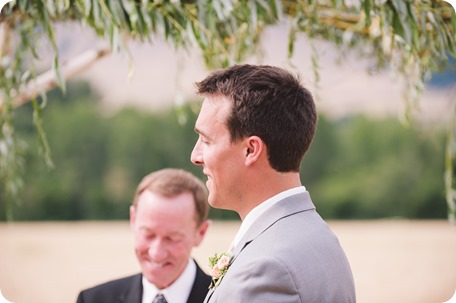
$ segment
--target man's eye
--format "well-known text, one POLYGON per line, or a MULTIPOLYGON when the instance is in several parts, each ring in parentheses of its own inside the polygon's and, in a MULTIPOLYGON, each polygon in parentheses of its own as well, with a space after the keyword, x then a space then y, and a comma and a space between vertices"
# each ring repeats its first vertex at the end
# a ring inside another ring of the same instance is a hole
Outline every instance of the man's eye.
POLYGON ((151 239, 155 237, 155 235, 154 234, 147 231, 141 231, 141 236, 144 238, 151 239))
POLYGON ((175 237, 169 237, 166 239, 170 242, 175 242, 173 243, 181 241, 182 238, 177 236, 175 237))

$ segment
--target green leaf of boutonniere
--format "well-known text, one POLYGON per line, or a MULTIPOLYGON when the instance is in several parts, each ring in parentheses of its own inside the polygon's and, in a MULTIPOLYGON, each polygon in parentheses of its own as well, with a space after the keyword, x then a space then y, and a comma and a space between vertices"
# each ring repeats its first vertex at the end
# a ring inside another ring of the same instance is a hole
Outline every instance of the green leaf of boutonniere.
POLYGON ((231 256, 229 253, 221 253, 220 255, 216 254, 212 257, 209 257, 209 264, 211 272, 212 280, 209 289, 213 287, 217 287, 221 282, 228 269, 230 264, 231 256))

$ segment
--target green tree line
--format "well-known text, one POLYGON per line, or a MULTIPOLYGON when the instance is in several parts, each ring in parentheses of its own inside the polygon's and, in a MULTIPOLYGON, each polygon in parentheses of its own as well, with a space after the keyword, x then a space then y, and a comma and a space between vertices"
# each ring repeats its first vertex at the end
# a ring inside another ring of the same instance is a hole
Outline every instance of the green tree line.
MULTIPOLYGON (((43 127, 47 135, 55 168, 50 170, 37 149, 38 139, 31 117, 33 113, 33 105, 25 105, 15 112, 15 128, 29 148, 23 149, 24 157, 23 168, 26 173, 19 203, 11 204, 14 220, 98 220, 127 219, 135 188, 143 176, 152 171, 166 167, 178 167, 191 171, 205 181, 200 168, 190 163, 190 154, 197 137, 193 130, 198 110, 198 103, 194 102, 158 112, 151 112, 127 107, 108 115, 96 101, 98 97, 86 83, 70 83, 66 95, 55 89, 48 96, 47 102, 54 104, 43 111, 44 121, 43 127)), ((408 128, 399 123, 396 118, 373 119, 362 116, 354 116, 335 121, 320 115, 316 137, 301 166, 301 177, 322 216, 329 219, 359 219, 392 217, 415 218, 447 218, 447 205, 445 201, 443 150, 444 133, 436 127, 432 132, 418 127, 408 128)), ((237 215, 229 211, 211 209, 210 217, 214 219, 238 219, 237 215)), ((7 220, 6 194, 0 191, 0 220, 7 220)))

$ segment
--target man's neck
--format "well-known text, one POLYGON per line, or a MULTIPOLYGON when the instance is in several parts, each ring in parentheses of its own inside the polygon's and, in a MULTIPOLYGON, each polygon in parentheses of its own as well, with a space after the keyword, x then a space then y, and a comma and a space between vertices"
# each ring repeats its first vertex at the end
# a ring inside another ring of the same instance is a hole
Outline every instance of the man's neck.
POLYGON ((275 173, 263 179, 256 183, 249 182, 249 188, 246 189, 246 192, 243 196, 243 203, 241 203, 242 209, 235 210, 239 215, 242 221, 250 211, 265 201, 274 196, 278 194, 287 190, 301 186, 300 176, 298 172, 285 173, 275 172, 275 173))

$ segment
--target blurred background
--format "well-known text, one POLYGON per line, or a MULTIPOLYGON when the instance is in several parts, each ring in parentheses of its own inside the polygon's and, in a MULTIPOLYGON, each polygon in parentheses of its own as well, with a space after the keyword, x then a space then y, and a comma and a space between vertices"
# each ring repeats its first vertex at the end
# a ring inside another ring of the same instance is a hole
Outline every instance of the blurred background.
MULTIPOLYGON (((166 167, 184 168, 203 178, 201 169, 190 162, 189 157, 197 137, 193 130, 201 99, 194 94, 194 82, 202 80, 208 72, 197 49, 177 50, 159 38, 149 43, 131 42, 130 57, 125 53, 113 54, 97 62, 83 73, 68 82, 66 95, 57 89, 48 94, 47 107, 43 113, 43 125, 49 142, 55 169, 47 168, 38 147, 36 131, 31 118, 33 111, 32 104, 25 104, 15 112, 15 130, 27 145, 24 166, 26 173, 19 203, 12 204, 14 222, 0 223, 0 291, 11 302, 72 302, 80 290, 113 278, 135 273, 138 269, 134 257, 128 224, 128 211, 137 183, 149 172, 166 167)), ((353 52, 343 51, 324 41, 314 41, 319 59, 320 81, 313 72, 311 50, 305 37, 298 38, 293 57, 287 59, 286 26, 280 25, 266 29, 263 35, 261 52, 247 59, 246 63, 279 65, 297 73, 316 98, 319 122, 315 139, 301 166, 301 180, 311 194, 318 211, 338 235, 352 265, 359 302, 442 302, 449 299, 456 289, 456 230, 447 220, 444 181, 445 129, 456 93, 456 74, 451 70, 432 75, 419 102, 413 111, 414 119, 406 122, 402 83, 389 70, 373 71, 369 58, 362 58, 353 52)), ((208 256, 227 248, 240 223, 236 213, 211 209, 210 216, 214 223, 202 247, 195 252, 195 257, 204 267, 208 256)), ((68 24, 58 27, 57 38, 63 61, 102 42, 81 25, 68 24)), ((6 207, 0 191, 0 220, 6 221, 6 207)))
MULTIPOLYGON (((15 220, 108 220, 128 218, 128 209, 136 186, 142 177, 152 171, 166 167, 181 167, 203 177, 200 167, 195 166, 188 160, 197 137, 193 130, 201 98, 194 95, 194 83, 203 79, 208 72, 197 50, 177 50, 160 39, 147 44, 130 43, 131 58, 124 53, 113 54, 95 63, 83 73, 67 83, 68 89, 64 95, 58 88, 48 94, 47 107, 43 113, 43 127, 48 138, 55 168, 50 170, 46 165, 38 147, 36 132, 32 119, 33 105, 28 103, 15 112, 16 131, 29 147, 25 159, 25 186, 21 196, 21 203, 14 205, 13 216, 15 220)), ((309 189, 320 212, 326 219, 369 219, 378 218, 445 219, 447 215, 443 176, 446 126, 451 112, 451 102, 456 96, 456 72, 450 70, 433 76, 428 82, 420 102, 412 112, 413 119, 404 123, 405 105, 401 83, 387 69, 369 74, 371 62, 352 53, 336 49, 330 42, 317 42, 321 80, 317 83, 312 69, 311 52, 308 41, 303 37, 297 42, 294 56, 288 60, 286 50, 286 26, 276 26, 266 30, 263 36, 261 52, 245 61, 249 63, 280 65, 295 72, 315 96, 319 113, 319 124, 315 139, 302 164, 301 173, 302 182, 309 189)), ((58 28, 58 39, 62 62, 100 42, 80 25, 68 24, 58 28)), ((224 211, 211 210, 211 217, 215 219, 238 219, 237 215, 224 211)), ((6 219, 5 208, 0 204, 0 219, 6 219)))

